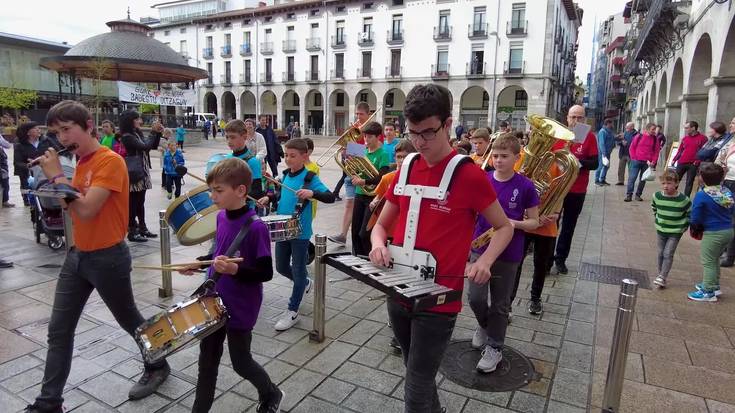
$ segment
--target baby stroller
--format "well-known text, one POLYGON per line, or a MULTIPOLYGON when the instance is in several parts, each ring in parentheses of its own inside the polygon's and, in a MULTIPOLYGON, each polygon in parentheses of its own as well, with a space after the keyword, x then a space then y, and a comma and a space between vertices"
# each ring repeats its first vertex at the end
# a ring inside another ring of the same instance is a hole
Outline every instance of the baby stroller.
MULTIPOLYGON (((41 244, 41 235, 45 235, 47 239, 47 245, 53 250, 58 250, 65 247, 63 214, 60 201, 56 198, 44 197, 29 195, 31 206, 31 219, 33 224, 36 242, 41 244)), ((40 166, 35 166, 30 169, 29 186, 32 190, 37 190, 42 186, 48 184, 48 180, 45 176, 40 166)), ((73 176, 75 166, 71 159, 63 156, 59 158, 61 162, 63 172, 70 181, 73 176)))

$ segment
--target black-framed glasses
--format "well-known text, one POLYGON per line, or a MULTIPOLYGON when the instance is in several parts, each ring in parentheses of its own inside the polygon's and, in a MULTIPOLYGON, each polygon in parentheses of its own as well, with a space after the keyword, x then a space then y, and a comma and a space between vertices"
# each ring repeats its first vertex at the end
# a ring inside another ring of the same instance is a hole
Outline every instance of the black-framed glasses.
POLYGON ((436 138, 436 134, 445 126, 445 121, 442 121, 440 125, 435 129, 430 129, 419 133, 413 132, 404 132, 403 137, 408 139, 412 141, 416 141, 420 138, 427 142, 432 140, 436 138))

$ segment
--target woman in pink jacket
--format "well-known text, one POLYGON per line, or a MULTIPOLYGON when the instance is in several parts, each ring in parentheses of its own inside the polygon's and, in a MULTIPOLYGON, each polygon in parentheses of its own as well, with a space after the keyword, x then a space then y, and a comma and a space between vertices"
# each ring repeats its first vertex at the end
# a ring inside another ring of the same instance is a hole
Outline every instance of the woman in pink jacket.
POLYGON ((641 196, 645 186, 645 182, 642 178, 643 173, 650 167, 655 170, 656 165, 661 147, 656 135, 656 124, 652 123, 648 123, 645 129, 645 133, 636 135, 633 140, 630 147, 630 153, 631 163, 626 195, 625 202, 631 202, 635 186, 636 180, 638 180, 638 187, 634 194, 637 201, 643 201, 641 196))

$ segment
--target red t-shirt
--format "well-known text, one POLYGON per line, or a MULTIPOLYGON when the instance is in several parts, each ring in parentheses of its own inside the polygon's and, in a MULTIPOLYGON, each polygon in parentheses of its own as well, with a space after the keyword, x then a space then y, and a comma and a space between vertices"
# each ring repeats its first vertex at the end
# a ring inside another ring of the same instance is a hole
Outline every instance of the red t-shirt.
MULTIPOLYGON (((580 143, 573 142, 569 150, 579 160, 594 158, 598 156, 598 150, 596 136, 591 132, 588 133, 584 141, 580 143)), ((569 191, 571 193, 586 193, 589 180, 589 170, 580 170, 579 175, 569 191)), ((552 148, 553 151, 563 148, 567 142, 559 140, 552 148)))
MULTIPOLYGON (((470 249, 475 221, 478 214, 492 204, 497 198, 492 186, 482 170, 473 163, 465 163, 458 167, 452 180, 446 201, 423 199, 421 203, 415 248, 432 253, 437 262, 437 275, 434 282, 456 290, 463 290, 465 266, 470 249)), ((444 171, 451 158, 457 154, 455 150, 434 167, 429 167, 421 155, 413 164, 407 184, 438 186, 444 171)), ((385 196, 387 202, 391 202, 399 207, 399 215, 395 224, 393 245, 403 245, 407 215, 410 201, 410 196, 398 196, 394 194, 394 188, 400 177, 397 173, 385 196)), ((432 307, 429 311, 448 313, 460 313, 462 305, 461 300, 432 307)))

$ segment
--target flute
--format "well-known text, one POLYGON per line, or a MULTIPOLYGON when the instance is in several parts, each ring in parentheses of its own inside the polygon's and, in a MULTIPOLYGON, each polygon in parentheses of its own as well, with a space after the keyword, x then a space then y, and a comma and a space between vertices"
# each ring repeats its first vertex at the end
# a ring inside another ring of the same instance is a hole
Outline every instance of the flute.
MULTIPOLYGON (((57 152, 57 155, 62 155, 69 152, 76 150, 79 146, 76 144, 72 144, 57 152)), ((30 168, 35 166, 39 164, 43 156, 41 156, 34 159, 27 164, 27 167, 30 168)))

